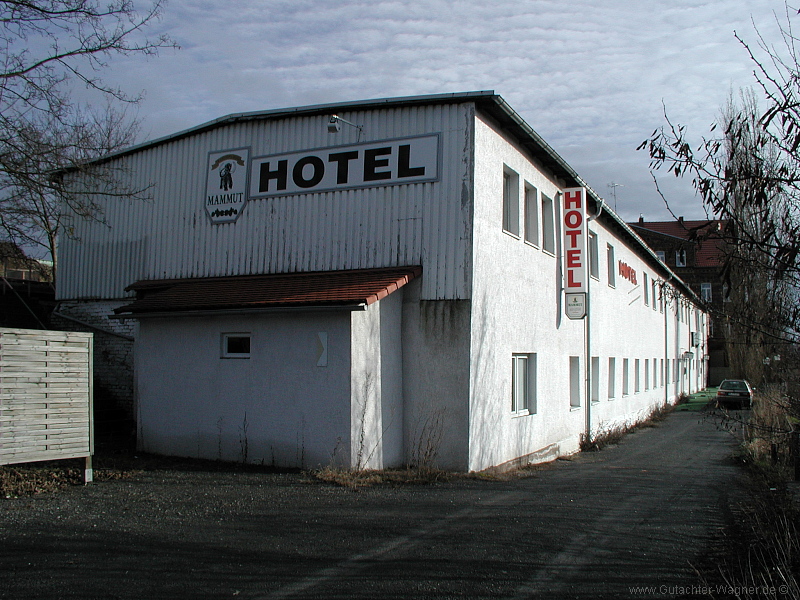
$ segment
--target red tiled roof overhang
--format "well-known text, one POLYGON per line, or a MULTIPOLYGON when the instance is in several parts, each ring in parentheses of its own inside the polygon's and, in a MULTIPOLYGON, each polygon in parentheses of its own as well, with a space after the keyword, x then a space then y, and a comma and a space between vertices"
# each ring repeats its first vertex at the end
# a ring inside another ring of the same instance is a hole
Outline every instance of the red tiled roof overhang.
POLYGON ((387 296, 421 274, 421 266, 387 268, 259 275, 188 279, 146 280, 135 282, 126 289, 137 293, 136 301, 116 309, 115 313, 122 316, 139 316, 160 313, 236 310, 257 310, 277 308, 352 307, 372 304, 387 296))

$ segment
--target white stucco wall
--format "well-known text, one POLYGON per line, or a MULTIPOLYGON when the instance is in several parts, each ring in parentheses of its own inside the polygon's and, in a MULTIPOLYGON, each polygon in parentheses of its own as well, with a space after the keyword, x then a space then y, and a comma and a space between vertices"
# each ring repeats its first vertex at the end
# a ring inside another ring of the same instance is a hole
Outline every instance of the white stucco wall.
POLYGON ((171 455, 240 461, 246 457, 249 462, 295 467, 315 467, 330 464, 350 466, 350 312, 312 312, 298 312, 242 316, 207 316, 200 318, 142 319, 136 345, 136 380, 138 403, 138 443, 141 450, 171 455), (220 359, 222 332, 251 332, 251 357, 247 359, 220 359), (317 332, 327 332, 327 366, 317 366, 319 349, 317 332))
POLYGON ((617 425, 639 421, 661 403, 674 401, 679 392, 699 389, 695 371, 675 383, 653 379, 653 369, 660 373, 662 360, 679 358, 688 348, 690 323, 676 320, 674 311, 653 310, 650 283, 655 274, 639 249, 628 243, 599 219, 588 226, 598 237, 599 278, 590 280, 590 314, 587 321, 571 321, 565 317, 563 304, 559 191, 565 186, 527 156, 488 122, 477 118, 475 133, 475 185, 473 251, 473 297, 470 352, 470 429, 469 470, 479 470, 529 456, 527 460, 536 461, 578 451, 581 436, 590 428, 592 435, 617 425), (512 354, 536 354, 537 371, 537 403, 535 413, 522 414, 511 411, 512 354), (503 231, 503 168, 512 169, 519 177, 519 236, 503 231), (524 239, 524 188, 527 183, 539 190, 539 238, 532 244, 524 239), (541 193, 554 201, 556 228, 556 253, 542 250, 541 193), (570 406, 570 356, 580 357, 580 407, 570 406), (606 247, 610 243, 615 247, 615 286, 609 286, 606 247), (599 358, 598 387, 591 387, 587 366, 593 357, 599 358), (609 357, 616 358, 615 397, 608 394, 609 357), (617 274, 620 259, 637 272, 636 284, 617 274), (630 393, 622 394, 622 367, 629 359, 630 393), (647 272, 648 303, 645 307, 643 284, 647 272), (637 359, 640 373, 638 391, 634 370, 637 359), (645 363, 650 377, 645 383, 645 363))
POLYGON ((401 325, 403 288, 360 311, 351 312, 352 325, 351 346, 352 365, 351 374, 352 401, 351 406, 351 469, 376 469, 402 466, 404 462, 403 445, 403 413, 401 325))

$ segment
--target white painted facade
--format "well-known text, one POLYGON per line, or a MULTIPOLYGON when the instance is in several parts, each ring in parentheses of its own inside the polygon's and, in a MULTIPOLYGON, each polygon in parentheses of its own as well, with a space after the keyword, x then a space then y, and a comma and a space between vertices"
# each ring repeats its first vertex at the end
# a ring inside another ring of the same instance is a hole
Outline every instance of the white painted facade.
MULTIPOLYGON (((707 320, 690 292, 607 206, 588 225, 597 242, 597 275, 589 278, 588 318, 574 321, 565 316, 560 206, 564 189, 585 186, 576 173, 494 93, 477 93, 376 101, 234 116, 134 149, 112 159, 128 167, 136 187, 152 186, 152 202, 108 202, 104 224, 75 222, 77 238, 62 243, 58 296, 62 301, 95 303, 126 299, 125 287, 136 281, 421 265, 422 275, 379 301, 355 310, 304 310, 141 316, 136 334, 135 373, 139 443, 143 451, 306 467, 334 464, 351 468, 375 468, 432 462, 444 468, 471 470, 542 460, 576 452, 582 435, 644 418, 654 407, 704 387, 707 320), (249 200, 234 223, 212 223, 203 204, 209 153, 248 147, 250 157, 280 156, 432 134, 438 136, 440 164, 436 181, 293 194, 249 200), (248 359, 220 358, 220 335, 247 331, 253 341, 248 359), (512 391, 514 371, 530 369, 524 409, 512 391), (324 124, 333 112, 360 126, 329 135, 324 124), (504 172, 516 183, 517 211, 504 209, 504 172), (554 210, 552 239, 545 242, 543 204, 549 198, 554 210), (528 206, 539 217, 536 236, 530 227, 528 206), (319 367, 321 341, 325 338, 327 363, 319 367), (607 246, 615 255, 609 271, 607 246)), ((589 215, 597 215, 598 198, 589 190, 589 215)))

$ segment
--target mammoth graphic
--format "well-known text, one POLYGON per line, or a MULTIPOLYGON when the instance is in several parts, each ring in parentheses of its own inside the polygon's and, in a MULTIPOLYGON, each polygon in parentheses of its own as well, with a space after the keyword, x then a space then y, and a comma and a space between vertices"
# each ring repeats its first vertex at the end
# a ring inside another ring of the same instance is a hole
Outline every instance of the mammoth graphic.
POLYGON ((220 179, 220 189, 227 191, 233 187, 232 168, 233 167, 232 163, 228 162, 221 168, 219 173, 220 179))

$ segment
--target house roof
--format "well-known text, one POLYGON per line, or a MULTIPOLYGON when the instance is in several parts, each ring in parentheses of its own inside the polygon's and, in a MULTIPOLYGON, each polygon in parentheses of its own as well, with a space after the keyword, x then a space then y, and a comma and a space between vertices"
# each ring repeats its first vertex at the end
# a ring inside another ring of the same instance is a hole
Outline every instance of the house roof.
POLYGON ((652 222, 639 221, 631 224, 634 229, 643 229, 663 235, 691 242, 696 244, 695 267, 720 267, 724 261, 724 255, 720 246, 721 238, 717 233, 720 229, 722 222, 718 220, 681 220, 652 222))
POLYGON ((328 307, 351 308, 372 304, 387 296, 421 274, 421 266, 371 269, 221 277, 138 281, 125 289, 137 293, 136 301, 114 310, 120 316, 153 316, 157 314, 233 310, 260 310, 280 308, 305 308, 328 307))

